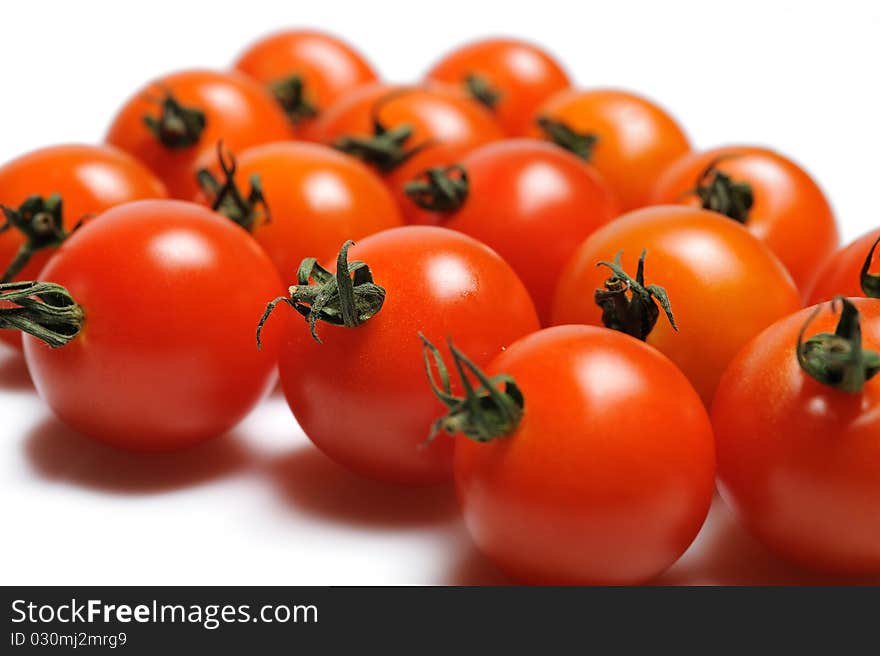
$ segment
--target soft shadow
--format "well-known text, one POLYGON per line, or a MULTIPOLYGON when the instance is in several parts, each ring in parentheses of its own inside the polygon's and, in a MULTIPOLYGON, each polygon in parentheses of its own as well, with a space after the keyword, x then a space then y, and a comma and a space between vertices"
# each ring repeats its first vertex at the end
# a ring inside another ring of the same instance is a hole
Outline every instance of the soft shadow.
POLYGON ((459 557, 458 561, 453 563, 447 584, 455 586, 491 586, 518 585, 515 581, 497 567, 468 540, 466 540, 466 545, 459 557))
POLYGON ((161 453, 147 453, 129 452, 97 442, 66 427, 53 417, 49 417, 32 430, 25 440, 26 457, 38 475, 53 481, 124 494, 158 493, 200 484, 243 470, 253 464, 253 456, 241 443, 233 432, 180 451, 161 453))
POLYGON ((0 389, 13 390, 32 390, 33 386, 23 356, 21 352, 10 348, 4 344, 0 346, 0 389))
POLYGON ((376 528, 410 527, 416 525, 427 525, 448 521, 459 514, 452 486, 410 487, 375 482, 354 474, 335 463, 310 444, 285 454, 270 462, 267 470, 285 501, 297 509, 328 520, 370 526, 376 528))

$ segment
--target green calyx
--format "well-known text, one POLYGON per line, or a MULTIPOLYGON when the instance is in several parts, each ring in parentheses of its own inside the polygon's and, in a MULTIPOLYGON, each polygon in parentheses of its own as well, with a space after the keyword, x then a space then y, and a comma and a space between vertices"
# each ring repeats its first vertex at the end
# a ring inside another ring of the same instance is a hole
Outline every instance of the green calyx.
POLYGON ((475 100, 479 102, 490 110, 494 110, 496 106, 503 94, 497 89, 492 86, 487 79, 476 74, 470 73, 464 79, 464 83, 467 93, 475 100))
POLYGON ((5 283, 10 281, 27 265, 34 253, 41 250, 58 248, 83 222, 78 222, 69 233, 63 226, 63 205, 61 196, 56 193, 44 198, 38 195, 29 196, 17 209, 0 205, 5 221, 0 227, 0 233, 13 229, 20 231, 26 239, 4 272, 0 282, 5 283))
POLYGON ((599 135, 592 133, 579 133, 563 122, 554 120, 546 116, 542 116, 537 118, 537 124, 547 138, 557 145, 571 152, 578 157, 586 161, 590 161, 593 151, 599 140, 599 135))
POLYGON ((159 116, 147 115, 143 117, 145 125, 164 146, 171 149, 182 149, 196 145, 199 141, 206 124, 206 114, 198 108, 185 106, 178 102, 170 90, 166 90, 163 98, 157 101, 161 109, 159 116))
POLYGON ((391 129, 383 123, 379 115, 383 106, 394 99, 413 91, 410 87, 391 91, 376 101, 371 109, 372 136, 343 136, 333 144, 334 148, 359 159, 373 166, 382 173, 390 173, 428 146, 432 142, 427 142, 408 148, 408 143, 412 137, 413 129, 409 124, 402 124, 391 129))
POLYGON ((279 303, 286 303, 307 319, 311 335, 316 342, 322 343, 317 334, 317 322, 322 321, 334 325, 354 328, 366 322, 380 311, 384 303, 386 290, 374 282, 369 266, 361 261, 348 262, 347 255, 350 247, 355 243, 349 239, 342 245, 337 260, 337 272, 333 274, 320 266, 315 258, 307 258, 302 261, 297 272, 297 284, 289 287, 289 296, 279 297, 269 303, 257 327, 257 347, 261 347, 261 332, 266 321, 279 303))
POLYGON ((53 348, 64 346, 80 332, 84 321, 83 311, 64 287, 55 283, 27 281, 0 284, 0 328, 19 330, 40 339, 53 348))
POLYGON ((463 398, 452 395, 450 376, 440 352, 429 340, 419 333, 423 346, 423 357, 430 386, 435 395, 448 409, 447 414, 435 421, 432 425, 427 441, 432 441, 440 431, 444 431, 450 435, 462 434, 478 442, 486 442, 513 434, 519 425, 524 411, 524 396, 513 378, 505 374, 488 377, 448 339, 447 343, 464 392, 463 398), (474 388, 467 371, 477 379, 479 386, 474 388), (435 379, 434 367, 440 380, 439 385, 435 379))
POLYGON ((317 106, 308 100, 305 90, 304 80, 298 75, 293 75, 269 84, 269 89, 283 110, 293 123, 297 124, 317 116, 319 112, 317 106))
POLYGON ((687 193, 698 196, 702 208, 722 214, 741 223, 746 223, 754 201, 753 192, 750 183, 735 180, 729 175, 718 169, 720 162, 736 156, 732 155, 726 155, 714 159, 704 170, 699 177, 695 188, 687 193))
POLYGON ((454 165, 447 167, 433 167, 424 171, 415 179, 405 184, 404 191, 409 198, 420 208, 436 212, 453 212, 459 210, 466 200, 469 192, 469 184, 466 170, 461 165, 454 165))
POLYGON ((874 298, 880 298, 880 274, 871 274, 870 269, 873 262, 874 256, 878 243, 880 243, 880 236, 874 242, 863 264, 860 274, 860 280, 861 288, 867 297, 874 298))
POLYGON ((662 308, 672 328, 678 330, 667 294, 663 287, 644 284, 644 265, 647 251, 643 250, 639 259, 636 277, 632 278, 623 269, 620 262, 623 251, 617 252, 613 262, 599 261, 596 266, 604 266, 610 269, 613 274, 604 282, 604 288, 594 290, 594 301, 602 310, 602 321, 605 326, 645 341, 655 326, 662 308))
POLYGON ((213 210, 230 219, 248 231, 252 231, 261 217, 266 224, 271 220, 271 213, 263 192, 259 174, 252 175, 249 180, 250 188, 248 195, 244 196, 237 186, 235 179, 237 164, 234 154, 227 149, 225 157, 222 141, 217 144, 217 159, 224 178, 222 183, 207 169, 200 169, 196 175, 198 184, 211 201, 213 210))
POLYGON ((841 314, 834 334, 822 333, 815 335, 804 341, 804 336, 808 327, 822 309, 821 305, 816 307, 799 332, 796 350, 798 363, 803 371, 814 379, 821 383, 847 393, 860 393, 866 382, 880 371, 880 353, 862 348, 862 339, 859 312, 853 303, 845 297, 836 296, 831 303, 832 311, 841 305, 841 314))

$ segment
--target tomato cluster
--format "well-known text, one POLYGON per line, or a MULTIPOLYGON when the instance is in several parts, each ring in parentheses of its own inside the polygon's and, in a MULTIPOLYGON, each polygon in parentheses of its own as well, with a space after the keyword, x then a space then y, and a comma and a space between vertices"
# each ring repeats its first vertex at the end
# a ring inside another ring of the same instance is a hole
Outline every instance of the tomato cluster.
POLYGON ((63 145, 36 150, 0 166, 0 338, 22 352, 37 391, 62 422, 100 441, 138 451, 174 450, 218 436, 233 427, 279 382, 298 424, 321 452, 363 476, 404 485, 455 484, 467 527, 478 547, 517 580, 538 583, 641 583, 657 577, 687 550, 703 524, 716 487, 748 529, 779 554, 811 569, 860 574, 880 574, 880 336, 880 277, 873 269, 880 228, 839 251, 836 220, 820 187, 799 165, 767 147, 731 146, 695 152, 678 121, 652 100, 622 90, 577 88, 553 56, 531 43, 490 38, 455 49, 436 62, 421 82, 389 85, 351 45, 319 31, 291 30, 267 36, 248 47, 229 70, 180 70, 147 83, 120 108, 102 145, 63 145))

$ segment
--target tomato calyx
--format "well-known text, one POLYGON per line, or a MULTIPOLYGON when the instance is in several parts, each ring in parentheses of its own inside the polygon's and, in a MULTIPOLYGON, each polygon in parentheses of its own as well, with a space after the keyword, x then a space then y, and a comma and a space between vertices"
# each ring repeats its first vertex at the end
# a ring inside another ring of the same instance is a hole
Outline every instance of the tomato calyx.
POLYGON ((524 396, 511 375, 500 374, 490 378, 453 344, 451 339, 446 340, 464 391, 464 397, 458 397, 452 394, 449 372, 439 351, 423 334, 418 333, 423 345, 423 356, 428 380, 434 394, 448 409, 447 413, 432 424, 426 443, 430 443, 442 430, 451 435, 461 434, 478 442, 486 442, 513 434, 519 425, 524 411, 524 396), (480 385, 475 388, 467 374, 466 369, 477 379, 480 385), (434 375, 435 367, 440 380, 439 385, 434 375))
POLYGON ((0 328, 19 330, 40 339, 53 348, 63 347, 80 332, 84 321, 83 310, 75 301, 66 288, 55 283, 48 282, 27 281, 0 284, 0 328))
POLYGON ((601 261, 595 265, 610 268, 612 274, 604 283, 604 288, 596 289, 594 293, 594 301, 602 310, 602 321, 606 328, 623 332, 644 342, 655 326, 662 308, 672 328, 678 330, 667 293, 662 286, 644 284, 644 269, 647 250, 643 250, 639 258, 636 277, 632 278, 623 269, 620 262, 623 251, 617 251, 613 262, 601 261))
POLYGON ((413 180, 405 184, 404 191, 409 198, 419 207, 426 210, 437 212, 454 212, 461 208, 467 198, 469 191, 469 183, 466 169, 460 165, 452 165, 447 167, 432 167, 422 172, 413 180))
POLYGON ((170 90, 165 90, 163 99, 154 101, 160 105, 161 110, 159 116, 144 115, 143 120, 146 126, 165 147, 172 149, 182 149, 196 145, 199 141, 206 124, 206 116, 204 112, 197 108, 182 105, 175 97, 170 90))
POLYGON ((754 202, 754 196, 751 186, 748 182, 735 180, 729 175, 718 169, 718 165, 724 160, 733 157, 729 155, 724 155, 712 160, 698 177, 695 188, 685 193, 685 195, 695 195, 699 198, 701 207, 724 215, 743 224, 747 222, 749 214, 754 202))
POLYGON ((599 135, 587 132, 581 133, 576 131, 562 121, 557 121, 543 115, 537 118, 537 124, 547 138, 557 145, 571 152, 582 160, 590 161, 594 149, 599 140, 599 135))
POLYGON ((871 274, 870 269, 873 262, 875 250, 880 242, 880 236, 874 242, 863 264, 860 274, 860 282, 861 288, 867 297, 874 298, 880 298, 880 274, 871 274))
POLYGON ((17 208, 11 208, 4 205, 0 205, 5 221, 0 227, 0 234, 14 228, 21 232, 26 239, 0 278, 0 282, 5 283, 10 281, 27 265, 34 253, 40 250, 58 248, 82 223, 82 219, 68 232, 63 227, 63 203, 60 194, 52 194, 45 198, 39 195, 31 195, 17 208))
POLYGON ((383 106, 387 103, 401 96, 413 92, 410 88, 395 89, 377 100, 371 109, 372 136, 349 135, 339 138, 332 146, 338 150, 361 160, 373 166, 382 173, 390 173, 431 144, 430 140, 407 149, 407 143, 412 136, 413 128, 407 123, 391 128, 383 123, 379 115, 383 106))
POLYGON ((487 79, 477 74, 471 73, 464 77, 464 86, 469 96, 490 110, 494 110, 503 95, 501 91, 491 85, 487 79))
POLYGON ((297 284, 289 287, 289 296, 279 297, 269 302, 257 328, 257 347, 261 348, 261 334, 264 324, 279 303, 286 303, 307 319, 312 337, 317 343, 323 343, 316 332, 318 320, 334 325, 354 328, 366 322, 380 311, 384 303, 387 290, 375 283, 369 265, 361 261, 347 262, 348 249, 355 243, 348 239, 341 248, 337 260, 337 272, 333 274, 321 266, 315 258, 305 258, 297 270, 297 284))
POLYGON ((196 175, 198 184, 211 201, 211 209, 228 218, 249 232, 253 230, 261 217, 264 223, 271 222, 271 213, 263 192, 259 174, 254 174, 249 178, 250 190, 247 196, 243 195, 236 183, 237 162, 233 153, 227 149, 225 156, 222 140, 217 145, 217 160, 224 177, 222 184, 208 169, 200 169, 196 175))
POLYGON ((296 74, 273 82, 269 84, 269 89, 287 116, 295 125, 309 119, 315 118, 319 113, 318 107, 308 100, 305 90, 305 83, 300 75, 296 74))
POLYGON ((841 305, 841 314, 834 334, 820 333, 804 341, 806 330, 821 310, 823 305, 818 305, 808 318, 799 332, 796 350, 798 363, 803 371, 814 379, 823 384, 848 393, 858 393, 862 391, 864 384, 880 371, 880 353, 862 348, 862 337, 859 311, 850 300, 842 296, 837 296, 831 302, 832 311, 836 310, 837 305, 841 305))

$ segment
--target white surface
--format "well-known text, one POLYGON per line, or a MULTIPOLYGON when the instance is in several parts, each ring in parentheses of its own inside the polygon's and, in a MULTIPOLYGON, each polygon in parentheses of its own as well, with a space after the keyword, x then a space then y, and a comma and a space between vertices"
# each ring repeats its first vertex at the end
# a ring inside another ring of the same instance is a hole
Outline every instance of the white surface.
MULTIPOLYGON (((880 98, 874 69, 880 58, 880 6, 873 2, 740 2, 715 9, 705 2, 517 3, 445 2, 446 12, 428 17, 428 7, 398 2, 190 3, 154 1, 143 7, 111 2, 0 3, 0 76, 3 92, 0 162, 44 144, 98 140, 119 104, 149 77, 174 68, 226 65, 246 42, 269 30, 294 24, 336 31, 360 47, 389 80, 418 77, 437 56, 464 39, 501 32, 536 40, 557 53, 580 84, 624 86, 654 97, 678 116, 699 148, 730 142, 768 143, 807 166, 829 194, 847 240, 880 224, 876 201, 877 154, 880 150, 880 98)), ((19 359, 5 350, 0 356, 0 582, 7 584, 262 584, 497 583, 505 580, 469 546, 450 491, 391 488, 356 479, 325 459, 299 433, 282 398, 274 395, 232 434, 185 453, 155 457, 131 456, 95 444, 60 427, 35 396, 19 359)), ((661 583, 829 582, 782 565, 741 531, 718 503, 697 542, 661 583)))

